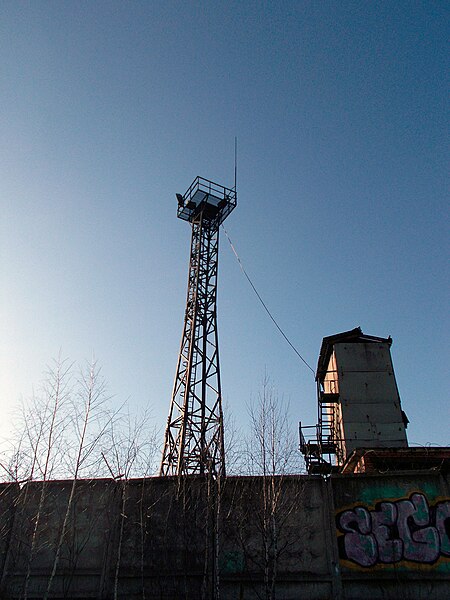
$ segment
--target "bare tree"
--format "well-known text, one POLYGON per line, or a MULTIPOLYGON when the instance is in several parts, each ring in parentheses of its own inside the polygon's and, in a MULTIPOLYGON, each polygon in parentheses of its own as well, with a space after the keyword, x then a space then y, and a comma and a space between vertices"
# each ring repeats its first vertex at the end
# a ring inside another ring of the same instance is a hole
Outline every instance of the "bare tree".
MULTIPOLYGON (((155 469, 156 445, 156 432, 149 427, 150 415, 148 409, 132 418, 128 412, 119 419, 112 421, 106 437, 107 446, 102 452, 103 459, 112 477, 120 483, 121 495, 121 503, 119 521, 119 535, 114 580, 114 600, 118 599, 118 586, 122 555, 125 520, 127 516, 127 508, 129 481, 131 477, 139 475, 144 478, 155 469)), ((145 521, 142 503, 146 481, 142 480, 142 485, 140 509, 142 598, 145 598, 143 555, 145 539, 145 521)))
POLYGON ((265 374, 262 381, 261 389, 258 394, 256 402, 251 402, 248 407, 248 412, 250 419, 250 430, 246 437, 244 453, 247 465, 247 474, 254 475, 270 476, 277 475, 298 474, 302 469, 301 457, 289 417, 289 405, 280 399, 268 375, 265 374))
MULTIPOLYGON (((258 526, 262 547, 262 554, 249 556, 253 562, 264 571, 264 600, 275 600, 279 560, 291 542, 282 531, 287 521, 301 499, 301 489, 295 494, 287 493, 284 481, 287 475, 300 473, 302 469, 302 462, 289 417, 288 407, 278 396, 268 376, 265 375, 256 402, 251 403, 248 408, 250 420, 250 431, 246 437, 242 455, 245 465, 243 469, 251 476, 260 476, 260 492, 257 499, 257 509, 254 519, 258 526)), ((246 543, 243 535, 242 544, 246 543)), ((250 550, 246 548, 247 555, 250 550)))
MULTIPOLYGON (((67 426, 67 405, 70 395, 72 366, 66 359, 62 359, 60 355, 48 368, 42 389, 27 402, 22 404, 16 427, 16 439, 11 440, 10 451, 4 453, 0 462, 3 473, 9 481, 14 481, 22 486, 17 503, 16 514, 26 507, 30 489, 30 485, 23 485, 34 480, 39 480, 39 488, 34 488, 38 493, 36 511, 31 520, 31 530, 21 539, 27 556, 25 566, 26 571, 23 582, 22 595, 25 600, 28 596, 28 590, 32 565, 37 549, 38 534, 41 521, 44 520, 44 506, 47 494, 48 482, 61 467, 63 454, 60 450, 64 447, 63 440, 67 426)), ((1 584, 3 588, 7 579, 12 555, 8 554, 5 561, 1 584)), ((20 523, 21 532, 25 523, 20 523)))
POLYGON ((85 370, 81 372, 78 382, 78 389, 71 408, 74 412, 72 422, 76 441, 71 450, 75 450, 72 467, 72 478, 68 500, 55 551, 52 569, 44 596, 44 600, 48 599, 57 570, 67 530, 69 519, 73 504, 77 482, 83 469, 90 470, 93 465, 99 465, 100 459, 95 453, 112 419, 105 420, 105 404, 107 399, 106 394, 105 383, 101 376, 99 369, 95 361, 88 364, 85 370))
POLYGON ((230 476, 242 474, 244 467, 242 440, 244 436, 242 430, 238 426, 230 405, 226 404, 223 411, 224 415, 224 440, 225 448, 226 474, 230 476))
POLYGON ((29 557, 23 592, 24 600, 27 600, 29 581, 39 525, 43 510, 46 493, 46 484, 56 465, 56 459, 58 455, 55 451, 65 432, 67 419, 65 407, 70 394, 70 385, 71 365, 60 357, 55 363, 49 374, 45 391, 45 403, 42 411, 36 411, 37 425, 38 432, 35 441, 33 437, 33 432, 30 428, 30 421, 26 419, 28 441, 33 451, 30 478, 33 479, 35 467, 39 469, 39 478, 42 482, 38 508, 34 523, 29 557))
POLYGON ((60 451, 66 447, 65 438, 68 428, 67 416, 72 384, 72 365, 67 359, 63 359, 60 354, 47 369, 44 380, 38 393, 34 393, 28 401, 23 402, 15 419, 13 435, 9 441, 9 450, 2 451, 2 458, 0 465, 6 480, 19 482, 23 483, 27 481, 38 480, 44 481, 51 478, 64 476, 64 459, 65 453, 60 451))
POLYGON ((29 480, 29 466, 28 455, 25 451, 26 430, 22 427, 19 434, 5 443, 0 456, 0 479, 1 483, 8 482, 12 482, 22 484, 29 480))
MULTIPOLYGON (((150 415, 148 409, 132 418, 123 406, 115 412, 109 406, 105 383, 95 361, 88 363, 77 378, 73 374, 73 365, 60 358, 53 362, 46 374, 42 390, 23 405, 16 421, 17 434, 6 449, 2 447, 0 457, 0 480, 19 484, 20 490, 14 513, 14 544, 9 546, 3 567, 0 586, 3 593, 10 572, 16 576, 23 571, 22 598, 27 599, 37 555, 45 551, 50 561, 50 573, 44 598, 49 598, 57 574, 67 593, 80 555, 88 541, 95 523, 85 526, 81 538, 76 531, 78 487, 79 479, 111 476, 118 483, 121 495, 119 538, 114 590, 117 599, 129 481, 133 477, 146 477, 156 471, 156 431, 150 425, 150 415), (68 479, 68 497, 64 502, 62 494, 63 488, 49 483, 55 478, 68 479), (58 569, 62 557, 65 568, 58 569), (56 514, 63 507, 61 518, 56 514), (55 524, 58 520, 60 525, 56 531, 55 524)), ((144 507, 145 480, 143 478, 140 505, 142 594, 144 599, 144 548, 149 507, 144 507)))

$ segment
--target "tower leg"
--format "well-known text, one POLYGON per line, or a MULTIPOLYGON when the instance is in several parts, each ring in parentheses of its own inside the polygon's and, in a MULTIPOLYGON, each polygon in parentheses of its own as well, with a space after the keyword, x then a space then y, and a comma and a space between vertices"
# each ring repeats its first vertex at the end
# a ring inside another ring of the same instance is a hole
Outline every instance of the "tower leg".
POLYGON ((220 378, 216 307, 218 260, 219 226, 217 221, 205 218, 203 211, 192 222, 192 231, 186 308, 183 331, 166 431, 160 475, 206 474, 225 475, 222 404, 220 378))

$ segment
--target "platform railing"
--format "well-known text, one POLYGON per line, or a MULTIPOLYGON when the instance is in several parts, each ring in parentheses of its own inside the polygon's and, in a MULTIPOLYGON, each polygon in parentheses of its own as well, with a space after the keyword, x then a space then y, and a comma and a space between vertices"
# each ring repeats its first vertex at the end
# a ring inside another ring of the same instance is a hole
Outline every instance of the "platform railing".
POLYGON ((231 189, 211 181, 199 176, 197 176, 184 195, 185 200, 187 199, 191 199, 194 194, 199 190, 215 196, 229 200, 232 204, 236 199, 236 190, 231 189))

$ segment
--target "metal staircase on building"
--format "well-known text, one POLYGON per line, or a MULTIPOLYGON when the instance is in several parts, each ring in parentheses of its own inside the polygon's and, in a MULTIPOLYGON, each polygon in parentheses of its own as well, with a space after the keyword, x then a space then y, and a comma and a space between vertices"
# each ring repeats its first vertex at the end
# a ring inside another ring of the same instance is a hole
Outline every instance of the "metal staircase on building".
POLYGON ((339 401, 339 393, 327 393, 319 389, 318 392, 318 423, 314 426, 302 426, 301 421, 299 425, 300 449, 305 458, 306 467, 309 474, 329 474, 338 470, 336 463, 337 444, 338 440, 337 429, 335 418, 336 414, 336 405, 339 401))

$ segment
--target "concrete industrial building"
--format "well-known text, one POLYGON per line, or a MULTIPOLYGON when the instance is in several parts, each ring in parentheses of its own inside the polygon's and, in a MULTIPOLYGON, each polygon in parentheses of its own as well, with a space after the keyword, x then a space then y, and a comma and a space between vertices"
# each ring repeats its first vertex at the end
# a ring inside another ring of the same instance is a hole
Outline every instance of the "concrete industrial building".
POLYGON ((300 427, 301 447, 309 473, 323 473, 338 472, 352 452, 359 448, 404 448, 408 446, 406 434, 407 418, 402 410, 390 352, 392 339, 365 335, 359 327, 352 330, 323 338, 316 374, 318 411, 318 423, 314 426, 300 427))

